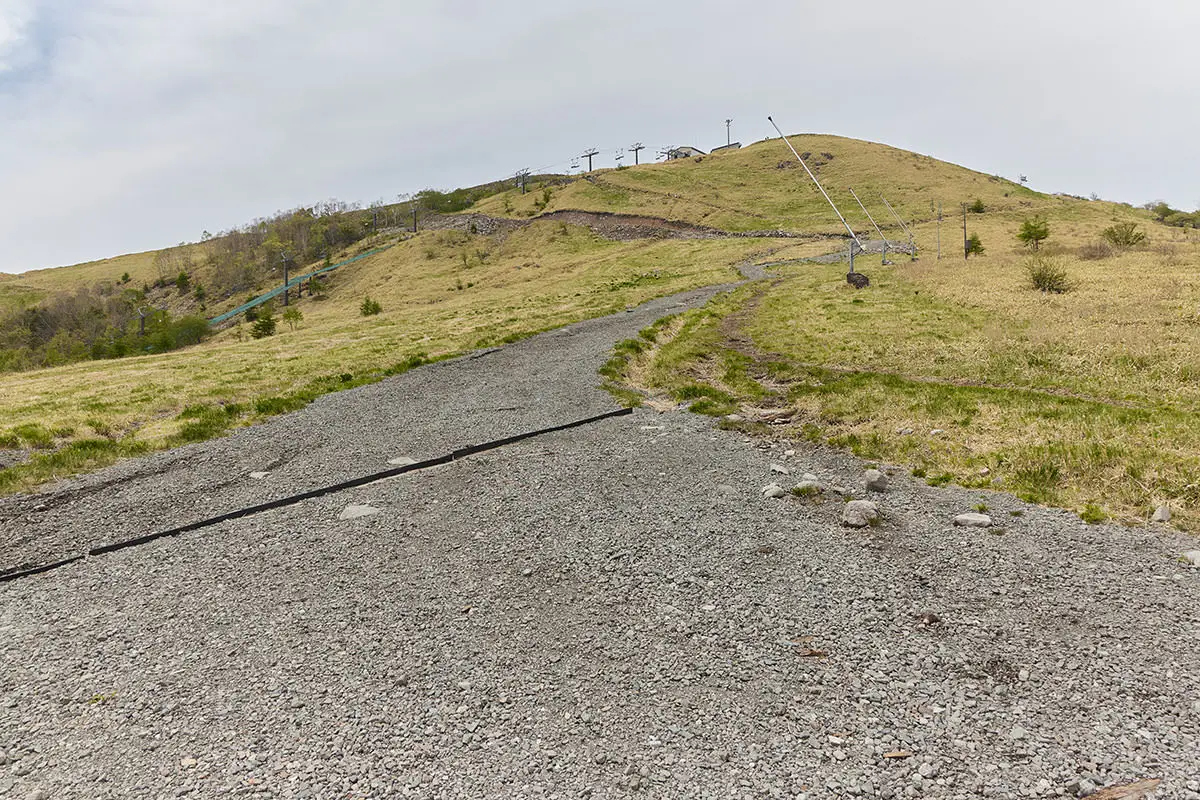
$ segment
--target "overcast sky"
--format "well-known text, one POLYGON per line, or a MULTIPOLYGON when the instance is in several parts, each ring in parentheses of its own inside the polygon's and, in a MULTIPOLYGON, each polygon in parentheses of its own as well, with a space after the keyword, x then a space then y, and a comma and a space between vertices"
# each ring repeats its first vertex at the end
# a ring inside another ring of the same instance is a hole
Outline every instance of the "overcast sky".
POLYGON ((499 178, 523 167, 565 170, 573 156, 592 146, 601 149, 596 166, 612 166, 615 150, 641 140, 652 150, 684 142, 706 150, 725 141, 724 119, 733 117, 733 138, 749 143, 773 134, 765 116, 772 113, 787 132, 826 132, 883 142, 1011 178, 1026 174, 1034 188, 1140 203, 1157 198, 1191 210, 1200 202, 1200 158, 1195 157, 1200 118, 1199 3, 1194 0, 1016 0, 988 3, 954 0, 862 0, 856 3, 611 0, 605 3, 460 0, 440 3, 307 0, 0 0, 0 271, 14 272, 157 248, 329 197, 365 203, 430 186, 448 188, 499 178))

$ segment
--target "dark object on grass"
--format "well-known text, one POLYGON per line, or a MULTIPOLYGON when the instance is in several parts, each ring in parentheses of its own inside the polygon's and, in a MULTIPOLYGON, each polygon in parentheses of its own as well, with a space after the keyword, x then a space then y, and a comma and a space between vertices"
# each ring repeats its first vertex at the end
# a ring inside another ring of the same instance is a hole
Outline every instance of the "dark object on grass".
POLYGON ((846 275, 847 282, 856 289, 860 289, 868 287, 870 283, 869 279, 865 274, 858 272, 851 272, 846 275))

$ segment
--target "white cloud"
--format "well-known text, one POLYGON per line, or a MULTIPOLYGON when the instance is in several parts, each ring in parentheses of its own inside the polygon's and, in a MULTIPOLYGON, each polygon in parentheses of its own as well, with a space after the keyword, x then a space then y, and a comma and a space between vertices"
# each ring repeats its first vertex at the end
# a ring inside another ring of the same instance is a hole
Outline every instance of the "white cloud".
POLYGON ((27 43, 26 31, 33 18, 33 7, 32 0, 0 0, 0 75, 15 69, 26 61, 27 43))
POLYGON ((610 164, 613 150, 638 139, 653 147, 685 142, 707 147, 724 140, 724 118, 734 117, 734 137, 751 142, 772 133, 764 117, 771 112, 790 130, 828 131, 907 147, 989 172, 1029 175, 1037 188, 1137 201, 1160 196, 1189 207, 1196 201, 1200 167, 1185 158, 1200 106, 1190 84, 1190 32, 1200 26, 1200 3, 1174 0, 1131 11, 1123 0, 1015 0, 1001 5, 867 0, 848 11, 817 12, 810 4, 771 0, 738 9, 723 0, 699 0, 669 9, 642 0, 501 4, 475 0, 421 4, 339 0, 0 0, 0 176, 0 270, 20 270, 156 247, 329 195, 364 201, 433 185, 445 188, 499 177, 521 168, 563 164, 586 147, 598 146, 610 164))

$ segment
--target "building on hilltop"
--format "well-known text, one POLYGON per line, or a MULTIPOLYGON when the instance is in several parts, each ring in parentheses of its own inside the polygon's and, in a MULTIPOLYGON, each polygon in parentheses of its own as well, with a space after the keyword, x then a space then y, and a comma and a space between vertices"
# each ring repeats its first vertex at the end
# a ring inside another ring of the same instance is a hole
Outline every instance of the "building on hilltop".
POLYGON ((738 142, 734 142, 726 145, 716 147, 712 149, 711 153, 715 154, 720 151, 727 150, 731 150, 740 149, 742 143, 738 142))
POLYGON ((679 146, 666 149, 666 154, 667 160, 674 160, 706 155, 704 152, 696 148, 688 146, 679 146))

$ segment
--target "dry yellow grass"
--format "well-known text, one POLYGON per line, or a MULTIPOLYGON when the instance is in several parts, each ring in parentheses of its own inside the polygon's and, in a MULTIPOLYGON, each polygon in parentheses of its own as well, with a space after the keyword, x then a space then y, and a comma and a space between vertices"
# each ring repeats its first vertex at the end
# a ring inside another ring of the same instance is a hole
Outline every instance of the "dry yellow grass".
POLYGON ((278 336, 254 341, 237 325, 205 345, 163 355, 90 362, 6 376, 0 387, 0 411, 9 429, 28 424, 73 431, 72 437, 92 436, 94 427, 129 433, 137 440, 160 446, 185 423, 176 417, 184 407, 200 404, 242 402, 289 393, 322 376, 347 372, 359 376, 383 369, 421 351, 431 356, 457 352, 621 309, 657 296, 736 278, 734 265, 770 244, 759 241, 643 241, 623 243, 599 239, 585 229, 547 222, 533 225, 504 240, 447 232, 424 233, 334 274, 329 300, 298 303, 305 319, 293 332, 281 321, 278 336), (384 312, 364 319, 357 308, 367 294, 382 303, 384 312))
POLYGON ((987 246, 987 254, 962 261, 960 228, 954 257, 944 241, 941 262, 929 251, 936 231, 922 224, 915 233, 925 248, 921 260, 882 267, 877 256, 860 258, 858 267, 872 278, 872 288, 859 292, 844 283, 845 265, 794 264, 779 268, 784 279, 770 289, 744 290, 685 322, 680 338, 661 348, 652 363, 638 365, 649 386, 699 401, 712 413, 781 403, 797 411, 795 424, 780 434, 828 440, 865 456, 909 465, 932 482, 1010 489, 1027 498, 1126 521, 1145 519, 1156 504, 1171 502, 1182 527, 1200 527, 1200 293, 1200 245, 1176 229, 1148 225, 1148 246, 1096 261, 1077 257, 1078 246, 1097 240, 1114 215, 1111 206, 1073 201, 1062 218, 1050 217, 1051 237, 1041 253, 1059 261, 1073 285, 1064 295, 1034 291, 1027 270, 1031 254, 1015 240, 1021 214, 989 212, 968 221, 987 246), (737 328, 752 338, 756 352, 749 357, 729 333, 737 328))

